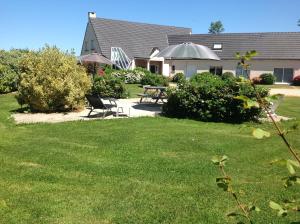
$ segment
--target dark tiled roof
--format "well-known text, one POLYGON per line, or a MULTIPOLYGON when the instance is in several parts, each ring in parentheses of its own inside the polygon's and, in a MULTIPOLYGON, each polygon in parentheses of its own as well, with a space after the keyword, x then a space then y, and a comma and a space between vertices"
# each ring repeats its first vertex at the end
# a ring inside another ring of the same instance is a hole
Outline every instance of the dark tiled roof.
POLYGON ((184 28, 169 26, 156 25, 141 23, 123 21, 99 18, 90 20, 96 34, 101 50, 102 54, 108 58, 110 58, 111 54, 111 47, 121 47, 125 52, 129 58, 149 58, 151 51, 155 46, 161 50, 169 46, 168 41, 167 35, 172 34, 187 34, 191 33, 191 28, 184 28))
POLYGON ((170 45, 174 45, 186 42, 193 42, 193 43, 206 46, 212 49, 214 44, 222 44, 223 48, 222 51, 217 52, 217 55, 222 59, 233 59, 236 52, 244 53, 244 52, 252 50, 256 50, 258 52, 258 56, 254 57, 257 59, 300 59, 300 32, 281 32, 275 33, 240 33, 210 34, 177 35, 169 35, 168 40, 170 45))

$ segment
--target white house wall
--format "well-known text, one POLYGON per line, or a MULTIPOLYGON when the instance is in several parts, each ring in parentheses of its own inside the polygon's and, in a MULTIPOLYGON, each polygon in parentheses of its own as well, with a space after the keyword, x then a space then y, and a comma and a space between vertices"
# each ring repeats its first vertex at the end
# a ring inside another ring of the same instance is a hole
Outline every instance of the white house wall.
MULTIPOLYGON (((231 72, 235 74, 238 61, 236 60, 223 60, 219 61, 203 60, 166 60, 164 66, 169 66, 169 75, 175 75, 173 74, 180 73, 185 73, 187 65, 194 65, 197 69, 197 73, 205 72, 209 71, 211 66, 222 66, 224 72, 231 72), (172 65, 175 65, 175 73, 171 74, 171 69, 172 65)), ((294 68, 294 77, 300 75, 300 60, 253 60, 250 62, 251 66, 251 70, 250 74, 251 78, 257 77, 264 73, 273 73, 275 68, 294 68)))

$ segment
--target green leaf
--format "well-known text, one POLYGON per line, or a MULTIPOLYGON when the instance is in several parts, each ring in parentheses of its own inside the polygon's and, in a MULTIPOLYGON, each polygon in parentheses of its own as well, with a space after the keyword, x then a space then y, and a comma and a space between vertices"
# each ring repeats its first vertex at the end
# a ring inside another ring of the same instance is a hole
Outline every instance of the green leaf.
POLYGON ((263 139, 264 137, 269 138, 271 136, 270 132, 265 131, 259 128, 255 129, 254 129, 252 133, 253 136, 258 139, 263 139))
POLYGON ((271 165, 274 165, 272 164, 278 165, 285 166, 287 161, 286 159, 277 159, 270 162, 271 165))
POLYGON ((287 162, 296 167, 300 168, 300 165, 298 161, 292 160, 287 160, 287 162))
POLYGON ((283 209, 279 210, 277 214, 279 217, 283 217, 287 216, 287 210, 283 209))
POLYGON ((292 164, 288 161, 287 161, 286 165, 288 170, 290 173, 290 174, 294 175, 295 174, 295 170, 292 164))
POLYGON ((240 100, 243 101, 243 105, 245 109, 249 109, 253 107, 255 107, 259 108, 259 103, 256 101, 252 100, 246 96, 241 95, 241 96, 234 97, 234 99, 240 100))
POLYGON ((281 206, 278 204, 272 201, 270 201, 269 204, 270 208, 272 208, 274 210, 283 210, 281 206))
POLYGON ((211 160, 213 163, 213 164, 217 165, 221 165, 224 166, 226 161, 228 160, 228 157, 225 155, 221 156, 213 156, 211 160))

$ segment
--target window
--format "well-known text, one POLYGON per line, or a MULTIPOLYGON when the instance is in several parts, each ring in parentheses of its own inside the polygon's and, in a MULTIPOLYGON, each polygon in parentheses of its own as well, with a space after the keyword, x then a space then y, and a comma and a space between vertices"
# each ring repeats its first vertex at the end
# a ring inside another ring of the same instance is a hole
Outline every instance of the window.
POLYGON ((172 70, 171 68, 173 74, 174 73, 175 73, 176 68, 175 65, 172 65, 172 70))
POLYGON ((217 43, 213 44, 213 50, 222 50, 222 44, 220 43, 217 43))
POLYGON ((127 56, 123 50, 119 47, 112 47, 111 50, 111 60, 118 68, 123 69, 128 69, 130 67, 131 63, 131 61, 127 56))
POLYGON ((85 51, 88 51, 88 42, 86 40, 84 43, 85 51))
POLYGON ((221 76, 223 72, 223 70, 221 66, 211 66, 209 72, 212 74, 221 76))
POLYGON ((91 50, 95 50, 94 44, 94 40, 91 40, 91 50))
POLYGON ((288 83, 292 82, 294 74, 294 69, 292 68, 274 68, 274 74, 276 78, 276 82, 288 83))
POLYGON ((151 73, 158 74, 159 73, 158 70, 158 66, 156 65, 150 65, 150 71, 151 73))
POLYGON ((236 76, 239 77, 243 77, 249 79, 250 75, 250 71, 251 73, 250 69, 247 70, 242 67, 244 66, 238 66, 236 69, 236 76))

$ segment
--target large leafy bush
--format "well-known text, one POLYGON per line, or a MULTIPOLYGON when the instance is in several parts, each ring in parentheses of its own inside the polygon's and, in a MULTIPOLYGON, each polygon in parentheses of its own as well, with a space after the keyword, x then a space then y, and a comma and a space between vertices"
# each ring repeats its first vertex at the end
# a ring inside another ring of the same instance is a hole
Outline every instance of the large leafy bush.
POLYGON ((107 75, 106 73, 106 75, 98 77, 95 78, 93 84, 92 90, 92 94, 98 94, 102 97, 125 98, 128 96, 128 92, 125 86, 125 85, 124 81, 111 75, 107 75))
POLYGON ((9 51, 0 50, 0 94, 3 93, 7 93, 12 92, 17 90, 17 84, 18 78, 21 72, 20 71, 20 61, 23 56, 27 53, 28 53, 28 50, 23 50, 13 49, 9 51))
POLYGON ((72 54, 61 52, 58 48, 46 46, 46 47, 36 52, 29 52, 24 58, 21 63, 22 75, 21 73, 18 89, 17 101, 21 104, 27 104, 33 112, 54 112, 67 111, 79 109, 84 106, 84 97, 86 92, 90 90, 91 84, 90 78, 87 75, 84 67, 77 65, 76 57, 72 54))
MULTIPOLYGON (((255 92, 249 81, 236 82, 238 80, 228 79, 223 80, 221 77, 206 73, 207 74, 196 75, 189 80, 191 81, 180 83, 177 89, 170 89, 168 95, 169 95, 168 102, 163 107, 163 113, 167 116, 181 118, 190 118, 205 121, 215 121, 232 122, 237 123, 257 119, 261 113, 261 109, 256 107, 246 108, 244 106, 244 102, 236 97, 240 96, 247 97, 254 100, 255 98, 255 92)), ((268 95, 268 91, 263 88, 257 88, 263 97, 268 95)))
POLYGON ((147 74, 141 79, 141 83, 142 85, 159 86, 168 86, 169 82, 168 78, 161 75, 149 73, 147 74))
POLYGON ((270 85, 274 84, 276 79, 274 75, 271 73, 263 73, 265 74, 261 74, 260 77, 260 84, 269 85, 270 85))

